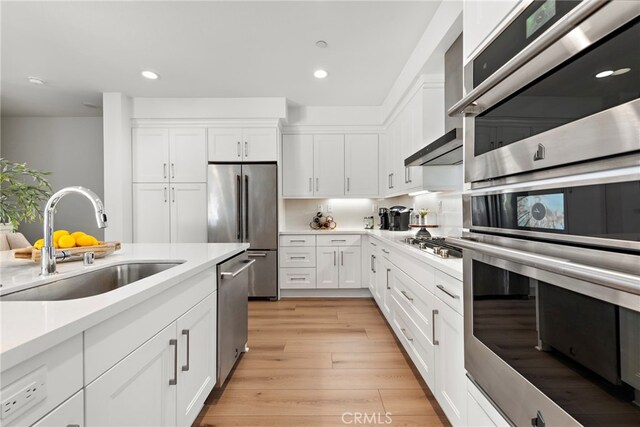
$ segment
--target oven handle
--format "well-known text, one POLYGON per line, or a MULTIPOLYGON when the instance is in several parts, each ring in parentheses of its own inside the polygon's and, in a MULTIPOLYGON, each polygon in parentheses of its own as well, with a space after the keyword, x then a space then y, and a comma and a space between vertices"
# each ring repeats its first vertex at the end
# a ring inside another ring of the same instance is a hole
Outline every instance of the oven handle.
POLYGON ((551 257, 537 254, 459 238, 448 238, 447 240, 457 246, 497 258, 506 260, 547 271, 602 285, 606 287, 635 294, 640 296, 640 276, 599 268, 571 262, 560 258, 551 257))
POLYGON ((464 113, 477 114, 481 112, 482 108, 473 104, 480 97, 495 87, 501 82, 570 31, 582 21, 606 3, 603 1, 586 1, 582 2, 539 37, 510 60, 450 108, 446 113, 450 116, 456 116, 464 113), (468 107, 473 107, 466 111, 468 107))

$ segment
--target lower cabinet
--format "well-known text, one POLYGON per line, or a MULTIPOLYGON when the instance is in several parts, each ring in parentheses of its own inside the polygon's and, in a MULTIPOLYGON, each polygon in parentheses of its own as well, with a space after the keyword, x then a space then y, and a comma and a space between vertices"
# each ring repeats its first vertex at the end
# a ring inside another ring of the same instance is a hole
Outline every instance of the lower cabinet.
POLYGON ((317 288, 361 288, 361 251, 360 247, 343 247, 335 246, 333 247, 318 247, 316 251, 317 275, 317 288))
POLYGON ((84 392, 81 390, 66 401, 39 421, 32 426, 35 427, 58 427, 63 426, 72 427, 84 427, 84 392))
POLYGON ((86 421, 88 426, 188 426, 195 420, 215 382, 216 370, 216 296, 214 292, 130 354, 86 387, 86 421))

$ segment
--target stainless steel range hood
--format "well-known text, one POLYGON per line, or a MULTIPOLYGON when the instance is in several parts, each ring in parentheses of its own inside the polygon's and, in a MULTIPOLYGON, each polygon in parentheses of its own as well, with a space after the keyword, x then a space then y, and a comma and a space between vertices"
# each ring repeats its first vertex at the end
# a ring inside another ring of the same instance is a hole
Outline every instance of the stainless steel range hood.
POLYGON ((445 127, 448 131, 444 135, 433 141, 427 141, 427 145, 412 155, 405 159, 405 166, 426 166, 455 165, 462 164, 463 160, 462 118, 458 117, 449 117, 446 112, 449 108, 462 98, 462 91, 463 87, 462 76, 463 69, 462 64, 463 60, 462 51, 462 35, 460 35, 444 55, 445 67, 445 104, 444 108, 445 120, 445 127))

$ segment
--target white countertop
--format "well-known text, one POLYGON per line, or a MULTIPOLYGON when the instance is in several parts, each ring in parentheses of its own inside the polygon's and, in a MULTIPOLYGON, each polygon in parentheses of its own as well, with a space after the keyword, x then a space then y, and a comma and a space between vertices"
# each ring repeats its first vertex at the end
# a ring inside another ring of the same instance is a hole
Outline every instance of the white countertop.
MULTIPOLYGON (((450 258, 445 259, 400 242, 404 237, 415 236, 418 230, 411 230, 402 232, 374 229, 351 229, 343 228, 342 229, 326 230, 298 229, 284 230, 280 231, 281 235, 293 234, 298 235, 348 234, 356 234, 372 236, 381 240, 397 249, 402 251, 412 256, 422 262, 426 262, 430 265, 459 280, 463 281, 463 263, 462 259, 450 258)), ((430 233, 435 237, 439 237, 438 229, 429 229, 430 233)))
POLYGON ((57 276, 42 279, 39 275, 39 265, 27 260, 15 260, 11 251, 0 252, 0 293, 6 293, 77 275, 97 267, 136 261, 184 261, 182 264, 110 292, 90 297, 64 301, 0 301, 0 365, 3 371, 26 359, 55 345, 151 297, 192 276, 212 267, 230 257, 247 249, 250 245, 243 243, 202 244, 123 244, 121 250, 105 258, 96 260, 94 266, 86 267, 80 262, 59 263, 57 276))

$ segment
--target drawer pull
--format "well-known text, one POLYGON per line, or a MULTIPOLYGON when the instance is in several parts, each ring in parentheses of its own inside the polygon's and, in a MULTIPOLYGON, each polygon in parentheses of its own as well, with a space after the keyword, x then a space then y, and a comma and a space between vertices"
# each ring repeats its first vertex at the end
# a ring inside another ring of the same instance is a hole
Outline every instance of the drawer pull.
POLYGON ((438 310, 432 310, 432 330, 433 344, 435 345, 439 345, 439 341, 436 339, 436 335, 435 318, 438 313, 438 310))
POLYGON ((401 291, 402 295, 411 302, 413 302, 413 298, 409 297, 407 293, 405 291, 401 291))
POLYGON ((307 241, 304 239, 291 239, 290 241, 291 243, 295 242, 300 243, 304 243, 307 241))
POLYGON ((391 269, 386 269, 386 289, 388 290, 392 289, 391 288, 389 284, 389 274, 391 271, 391 269))
POLYGON ((344 239, 332 239, 331 242, 346 242, 346 240, 344 239))
POLYGON ((306 259, 306 256, 291 256, 290 259, 304 259, 302 260, 306 259))
POLYGON ((375 247, 377 246, 377 244, 373 242, 370 242, 371 245, 375 247))
POLYGON ((303 277, 291 277, 290 280, 293 281, 304 281, 307 279, 303 277))
POLYGON ((382 251, 386 254, 390 254, 390 252, 383 248, 382 251))
POLYGON ((406 329, 402 328, 401 327, 401 331, 404 336, 408 341, 413 342, 413 338, 410 338, 406 333, 406 329))
POLYGON ((459 299, 459 296, 450 292, 442 285, 439 284, 435 286, 449 296, 454 299, 459 299))

